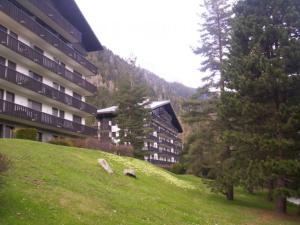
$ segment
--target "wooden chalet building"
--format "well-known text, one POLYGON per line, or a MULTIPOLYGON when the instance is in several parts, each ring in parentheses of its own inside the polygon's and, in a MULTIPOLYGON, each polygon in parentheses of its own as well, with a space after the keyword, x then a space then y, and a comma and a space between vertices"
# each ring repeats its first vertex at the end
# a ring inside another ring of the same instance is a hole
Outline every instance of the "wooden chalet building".
MULTIPOLYGON (((151 121, 149 126, 153 128, 153 132, 148 135, 145 139, 144 144, 144 150, 150 152, 146 157, 145 155, 145 160, 157 165, 161 167, 167 168, 171 166, 175 163, 179 162, 181 151, 182 153, 182 142, 179 136, 183 131, 182 127, 173 109, 170 101, 159 101, 146 104, 145 107, 149 107, 151 110, 151 121)), ((118 106, 114 106, 98 110, 97 118, 99 122, 98 123, 98 137, 100 141, 107 143, 112 143, 117 145, 120 142, 119 137, 119 128, 115 121, 117 114, 118 106)))
POLYGON ((90 76, 98 74, 98 68, 86 58, 89 52, 103 50, 102 46, 84 17, 74 0, 0 0, 0 138, 13 138, 14 130, 20 128, 33 127, 38 130, 38 140, 47 141, 57 136, 64 136, 81 137, 96 136, 97 129, 86 126, 84 118, 97 115, 97 108, 85 102, 85 97, 95 94, 97 88, 86 79, 90 76))

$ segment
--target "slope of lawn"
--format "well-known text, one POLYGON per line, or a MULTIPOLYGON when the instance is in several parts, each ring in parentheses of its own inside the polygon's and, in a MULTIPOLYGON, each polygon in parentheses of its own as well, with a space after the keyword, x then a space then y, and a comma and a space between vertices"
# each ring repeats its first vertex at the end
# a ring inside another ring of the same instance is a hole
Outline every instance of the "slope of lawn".
POLYGON ((300 225, 300 218, 294 215, 282 216, 273 213, 271 204, 265 200, 264 194, 248 195, 241 191, 237 193, 237 200, 231 203, 226 202, 222 196, 210 193, 200 179, 192 176, 176 176, 145 162, 129 158, 120 157, 98 151, 65 147, 34 142, 17 140, 8 140, 2 139, 0 143, 0 152, 5 154, 11 159, 11 168, 2 178, 3 184, 0 188, 0 225, 126 225, 240 225, 300 225), (104 158, 109 162, 115 173, 111 175, 107 175, 97 163, 97 158, 104 158), (124 168, 136 168, 138 179, 127 177, 122 174, 124 168))

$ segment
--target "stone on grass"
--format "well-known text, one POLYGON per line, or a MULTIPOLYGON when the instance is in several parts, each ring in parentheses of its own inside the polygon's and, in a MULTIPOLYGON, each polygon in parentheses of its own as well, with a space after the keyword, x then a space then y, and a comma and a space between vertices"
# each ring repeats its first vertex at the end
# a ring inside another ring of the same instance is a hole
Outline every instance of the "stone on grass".
POLYGON ((98 162, 99 164, 107 173, 112 174, 113 174, 113 171, 106 160, 104 159, 98 159, 98 162))
POLYGON ((132 178, 137 178, 136 175, 135 170, 133 169, 124 169, 123 174, 127 176, 134 177, 132 178))

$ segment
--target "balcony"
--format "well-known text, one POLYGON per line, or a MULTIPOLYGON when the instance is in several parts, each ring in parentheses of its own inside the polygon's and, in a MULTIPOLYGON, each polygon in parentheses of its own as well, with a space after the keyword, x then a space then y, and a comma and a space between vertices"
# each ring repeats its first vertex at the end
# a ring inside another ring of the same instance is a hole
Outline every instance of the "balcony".
MULTIPOLYGON (((96 66, 89 61, 80 53, 59 38, 54 34, 41 25, 25 12, 6 0, 0 0, 0 10, 13 19, 28 29, 53 46, 64 53, 66 55, 74 60, 78 63, 83 66, 94 74, 98 71, 96 66)), ((46 4, 42 1, 35 1, 41 4, 46 4)))
POLYGON ((43 67, 65 79, 72 82, 74 84, 90 92, 91 93, 95 93, 97 89, 94 85, 85 80, 80 76, 68 70, 63 66, 45 56, 27 45, 20 41, 7 34, 6 32, 0 31, 0 44, 21 55, 26 58, 43 67))
POLYGON ((40 124, 42 128, 51 127, 59 130, 63 129, 66 131, 79 135, 90 136, 94 136, 98 133, 96 129, 67 120, 44 113, 34 110, 24 106, 18 105, 14 103, 8 102, 0 99, 0 115, 3 115, 7 117, 13 117, 15 120, 20 119, 25 120, 31 123, 35 123, 40 124))
POLYGON ((94 107, 73 97, 45 84, 34 79, 2 65, 0 65, 0 79, 5 80, 9 82, 27 89, 37 93, 65 104, 73 107, 80 110, 91 114, 96 115, 97 109, 94 107))

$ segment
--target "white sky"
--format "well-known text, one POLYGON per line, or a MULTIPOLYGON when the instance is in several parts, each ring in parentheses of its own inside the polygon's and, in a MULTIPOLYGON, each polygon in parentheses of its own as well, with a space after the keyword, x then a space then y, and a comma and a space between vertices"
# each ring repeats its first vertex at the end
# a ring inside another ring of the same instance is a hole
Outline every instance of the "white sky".
POLYGON ((144 68, 149 70, 168 81, 177 81, 191 87, 197 87, 201 85, 201 72, 198 70, 201 58, 192 52, 191 47, 196 47, 199 35, 197 31, 199 19, 197 15, 200 11, 199 5, 203 0, 76 0, 76 1, 101 43, 114 52, 124 58, 128 58, 133 55, 137 57, 137 64, 144 68))

